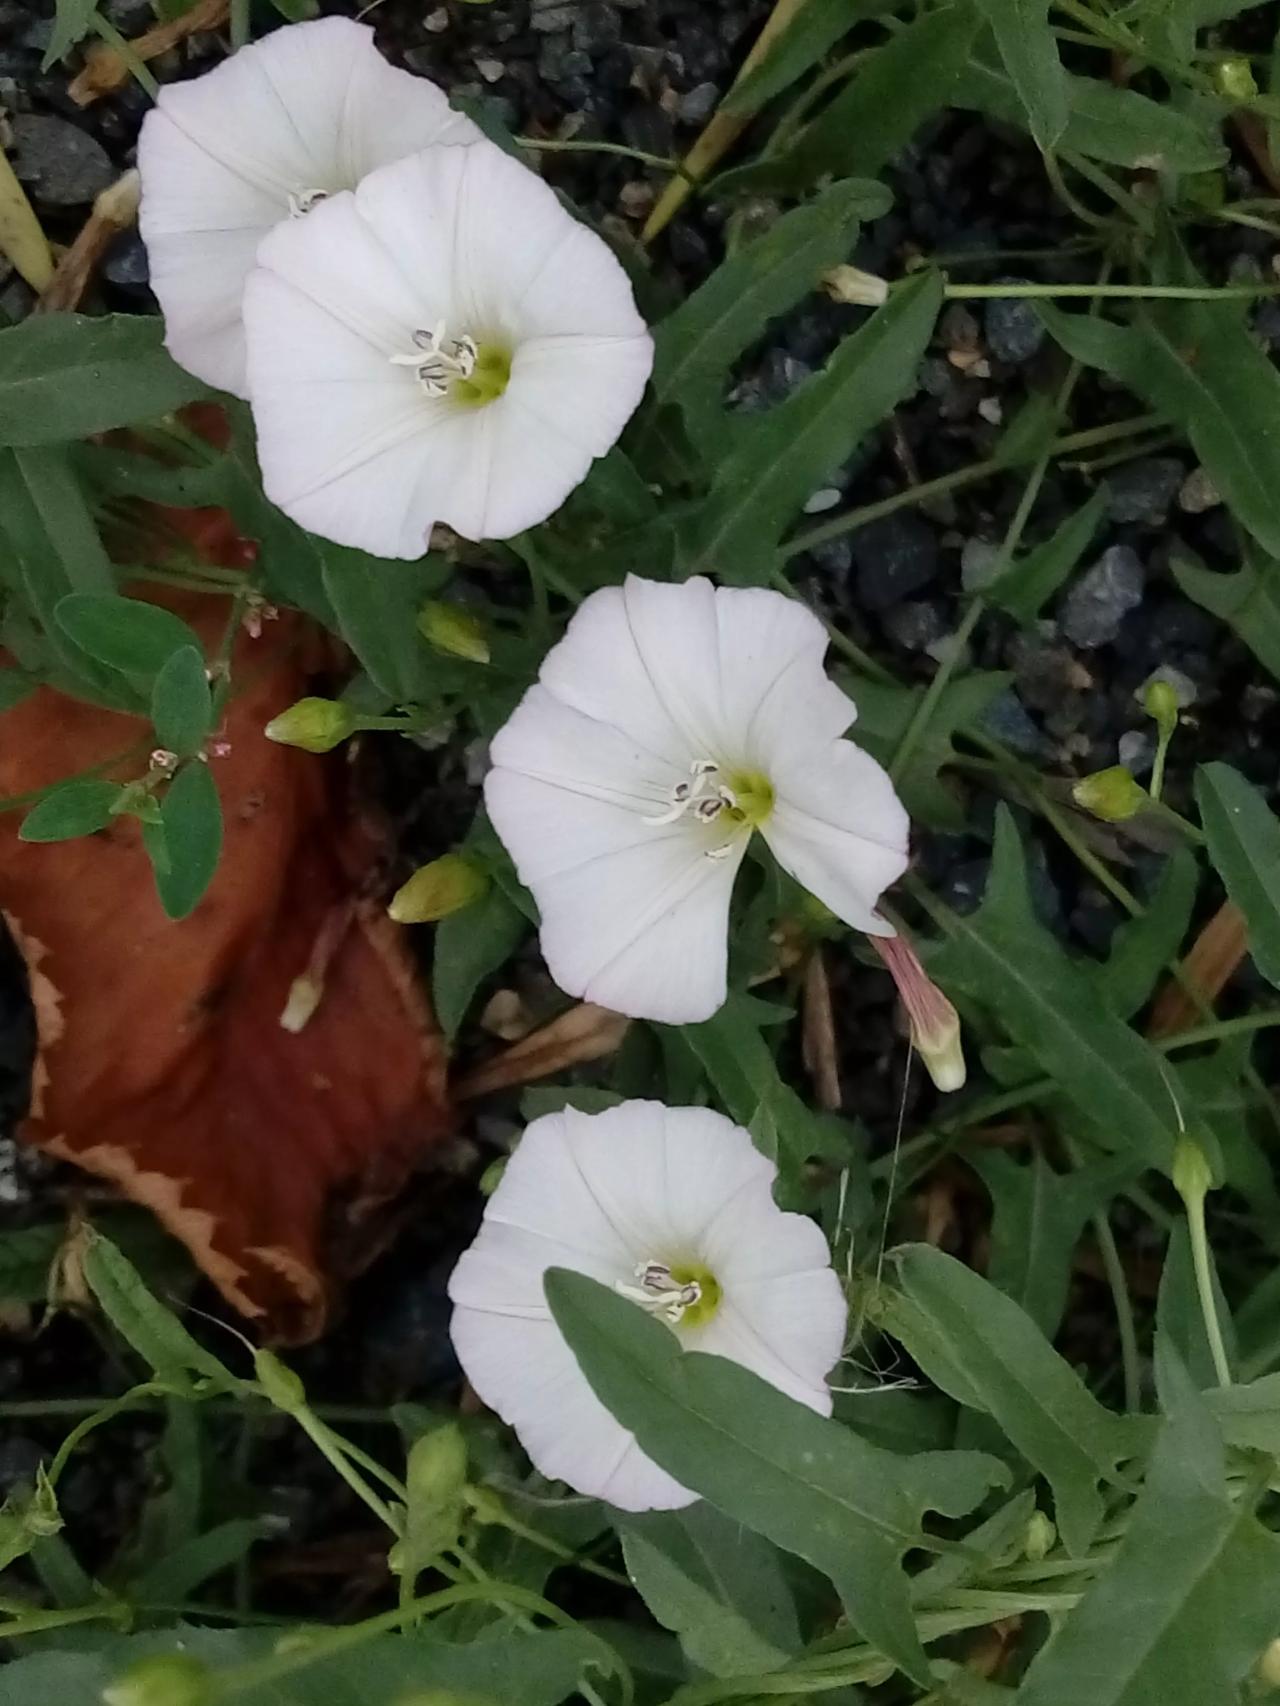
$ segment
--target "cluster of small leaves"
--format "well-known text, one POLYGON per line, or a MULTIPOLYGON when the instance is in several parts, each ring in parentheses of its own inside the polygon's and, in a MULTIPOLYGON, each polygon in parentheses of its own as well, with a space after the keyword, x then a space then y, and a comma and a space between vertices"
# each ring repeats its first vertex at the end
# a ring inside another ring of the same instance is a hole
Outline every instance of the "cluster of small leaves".
MULTIPOLYGON (((538 1483, 495 1429, 401 1406, 368 1452, 337 1434, 286 1368, 262 1352, 244 1378, 200 1346, 101 1235, 76 1258, 98 1307, 149 1371, 139 1387, 87 1415, 34 1486, 0 1510, 2 1565, 35 1572, 44 1601, 2 1605, 13 1640, 76 1627, 75 1645, 32 1647, 0 1670, 0 1702, 273 1701, 399 1706, 450 1702, 667 1701, 676 1706, 829 1695, 842 1704, 895 1677, 896 1697, 981 1706, 1224 1706, 1272 1687, 1280 1625, 1280 1547, 1270 1501, 1280 1456, 1280 1202, 1271 1165, 1280 1114, 1252 1059, 1253 1036, 1280 1021, 1277 1003, 1161 1036, 1142 1023, 1159 984, 1180 968, 1197 908, 1230 899, 1267 989, 1280 988, 1280 826, 1262 793, 1227 763, 1207 762, 1193 778, 1197 826, 1149 804, 1163 867, 1145 906, 1104 872, 1129 915, 1104 959, 1074 954, 1036 913, 1024 831, 1033 816, 1097 868, 1098 856, 1048 780, 988 735, 982 717, 1009 678, 949 656, 927 688, 898 680, 846 642, 842 678, 859 705, 858 738, 891 769, 913 816, 925 829, 975 830, 953 773, 979 772, 998 796, 989 881, 978 909, 963 916, 914 886, 931 972, 964 1013, 974 1084, 893 1157, 876 1155, 857 1121, 814 1111, 781 1066, 793 1006, 746 990, 759 974, 819 950, 834 931, 774 869, 755 869, 734 924, 730 1002, 708 1023, 660 1031, 636 1024, 594 1083, 529 1090, 526 1115, 644 1095, 720 1105, 779 1163, 781 1199, 820 1216, 852 1293, 856 1325, 833 1419, 818 1417, 730 1363, 681 1351, 664 1327, 580 1275, 551 1274, 549 1303, 599 1398, 701 1503, 679 1513, 628 1517, 538 1483), (246 1626, 251 1559, 271 1528, 259 1509, 227 1514, 216 1494, 227 1412, 257 1420, 273 1409, 299 1428, 384 1524, 400 1604, 361 1623, 303 1634, 246 1626), (61 1526, 59 1483, 82 1438, 135 1407, 159 1414, 159 1482, 132 1542, 91 1579, 61 1526), (918 1241, 884 1251, 882 1231, 917 1179, 947 1156, 991 1202, 984 1273, 918 1241), (1094 1257, 1113 1298, 1119 1356, 1081 1371, 1056 1349, 1081 1255, 1094 1257), (652 1617, 577 1622, 561 1608, 562 1565, 639 1595, 652 1617), (1135 1228, 1161 1264, 1155 1307, 1135 1307, 1117 1233, 1135 1228), (1206 1240, 1205 1198, 1229 1202, 1234 1260, 1219 1276, 1206 1240), (1024 1141, 1009 1150, 970 1140, 1011 1114, 1024 1141), (902 1390, 881 1389, 875 1366, 908 1370, 902 1390)), ((806 520, 805 503, 911 396, 951 279, 927 258, 871 313, 855 307, 827 364, 772 407, 748 414, 729 403, 738 368, 892 205, 885 172, 906 145, 950 107, 1026 132, 1109 289, 1081 310, 1038 299, 1064 388, 1027 396, 985 463, 952 476, 1022 493, 992 579, 970 599, 967 634, 989 608, 1029 627, 1069 581, 1104 525, 1104 492, 1042 527, 1034 503, 1049 462, 1087 446, 1185 442, 1224 503, 1240 547, 1230 573, 1179 553, 1175 581, 1280 680, 1280 377, 1249 331, 1248 302, 1206 280, 1194 259, 1200 232, 1240 222, 1280 234, 1276 203, 1231 203, 1230 148, 1280 133, 1275 64, 1232 47, 1234 0, 1142 0, 1111 10, 1073 0, 801 0, 768 52, 723 103, 726 119, 751 122, 750 148, 704 189, 727 213, 725 259, 675 307, 646 300, 657 338, 653 387, 631 429, 556 518, 501 548, 439 547, 412 564, 382 562, 305 535, 263 499, 246 414, 227 402, 225 447, 196 436, 183 406, 208 399, 164 354, 156 321, 48 315, 0 335, 0 708, 47 687, 135 719, 118 772, 60 780, 22 803, 24 840, 55 841, 135 819, 172 917, 197 906, 218 861, 217 733, 239 625, 264 603, 302 610, 350 649, 344 727, 489 736, 509 713, 578 601, 629 572, 781 587, 809 548, 853 532, 884 504, 806 520), (224 509, 257 553, 245 568, 219 569, 157 524, 155 507, 224 509), (211 656, 186 622, 143 595, 173 586, 224 600, 227 642, 211 656), (1083 372, 1133 400, 1129 417, 1072 420, 1071 390, 1083 372)), ((433 997, 450 1039, 534 925, 531 904, 481 817, 457 849, 456 907, 434 927, 433 997)), ((0 1292, 38 1299, 58 1238, 42 1227, 0 1244, 0 1292)), ((52 55, 99 27, 95 5, 60 0, 52 55)))

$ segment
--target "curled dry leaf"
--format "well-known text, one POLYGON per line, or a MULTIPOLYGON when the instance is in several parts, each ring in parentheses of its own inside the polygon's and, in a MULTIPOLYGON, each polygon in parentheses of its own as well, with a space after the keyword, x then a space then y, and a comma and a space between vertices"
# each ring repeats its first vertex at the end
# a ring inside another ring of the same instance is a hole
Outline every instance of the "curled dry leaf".
POLYGON ((458 1099, 472 1099, 510 1086, 524 1084, 612 1054, 620 1045, 631 1023, 627 1018, 591 1003, 581 1003, 527 1036, 462 1079, 454 1088, 458 1099))
MULTIPOLYGON (((0 904, 26 957, 37 1018, 38 1056, 25 1140, 112 1182, 180 1237, 226 1299, 273 1337, 297 1342, 318 1332, 334 1283, 373 1249, 379 1209, 448 1130, 443 1046, 395 927, 363 889, 382 854, 377 832, 351 807, 351 768, 340 753, 323 760, 265 740, 263 725, 307 690, 306 652, 316 635, 300 618, 283 615, 254 640, 240 633, 232 665, 243 690, 231 700, 221 738, 231 750, 211 760, 226 819, 225 852, 211 888, 191 917, 176 925, 163 916, 133 821, 84 839, 46 845, 20 843, 17 813, 0 818, 0 904), (317 942, 324 942, 321 997, 309 1021, 295 1034, 279 1024, 295 978, 317 969, 317 942)), ((117 763, 122 750, 146 751, 144 725, 40 690, 0 719, 0 796, 24 793, 100 763, 122 778, 145 768, 145 757, 117 763)), ((228 620, 228 601, 181 593, 164 600, 198 630, 210 651, 228 620)))
MULTIPOLYGON (((1188 980, 1200 993, 1202 1003, 1211 1006, 1249 952, 1245 920, 1237 907, 1228 900, 1206 923, 1183 961, 1183 970, 1188 980)), ((1149 1037, 1156 1040, 1174 1035, 1199 1023, 1203 1015, 1201 1009, 1180 982, 1170 979, 1163 986, 1155 1002, 1147 1028, 1149 1037)))

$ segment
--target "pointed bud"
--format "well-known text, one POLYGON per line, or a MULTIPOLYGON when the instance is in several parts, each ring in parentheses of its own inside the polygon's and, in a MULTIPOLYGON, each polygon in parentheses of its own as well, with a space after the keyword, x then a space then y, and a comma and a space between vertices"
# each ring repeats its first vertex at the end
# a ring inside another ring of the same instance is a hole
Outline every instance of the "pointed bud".
POLYGON ((1256 98, 1259 91, 1248 59, 1237 56, 1219 62, 1214 68, 1213 75, 1214 86, 1220 95, 1238 104, 1250 102, 1256 98))
POLYGON ((395 921, 403 924, 432 922, 448 916, 473 903, 487 891, 489 882, 485 874, 463 856, 449 853, 418 869, 395 894, 388 907, 388 914, 395 921))
POLYGON ((1180 1134, 1175 1146, 1171 1175, 1174 1186, 1186 1204, 1202 1202, 1207 1192, 1214 1187, 1213 1172, 1203 1147, 1186 1131, 1180 1134))
POLYGON ((1079 807, 1105 822, 1125 822, 1136 815, 1151 801, 1148 793, 1125 767, 1117 765, 1092 774, 1075 783, 1072 789, 1072 798, 1079 807))
POLYGON ((330 751, 356 731, 358 723, 355 713, 344 703, 316 697, 305 697, 266 724, 264 732, 268 739, 319 754, 330 751))
POLYGON ((921 1057, 936 1087, 943 1092, 952 1092, 964 1086, 966 1074, 959 1017, 952 1003, 929 977, 913 947, 902 934, 891 937, 871 937, 870 941, 892 976, 909 1019, 913 1045, 921 1057))
POLYGON ((850 265, 840 265, 824 273, 822 281, 826 293, 832 300, 849 305, 876 307, 883 305, 888 295, 888 284, 885 279, 850 265))
POLYGON ((417 619, 419 629, 430 645, 439 652, 477 663, 486 664, 491 660, 489 642, 483 626, 475 616, 461 606, 443 601, 429 601, 423 607, 417 619))
POLYGON ((212 1678, 207 1666, 189 1654, 153 1654, 136 1662, 101 1693, 104 1706, 204 1706, 215 1699, 212 1678))
POLYGON ((1156 723, 1159 736, 1165 740, 1171 738, 1178 725, 1180 703, 1176 690, 1169 681, 1159 676, 1154 676, 1145 685, 1142 691, 1142 701, 1144 708, 1156 723))
POLYGON ((269 1350, 261 1349, 254 1354, 255 1374, 263 1393, 274 1406, 286 1414, 294 1414, 306 1407, 306 1392, 301 1378, 269 1350))
POLYGON ((1023 1540, 1023 1554, 1030 1561, 1037 1562, 1045 1558, 1057 1540, 1057 1531, 1052 1519, 1037 1509, 1028 1520, 1023 1540))

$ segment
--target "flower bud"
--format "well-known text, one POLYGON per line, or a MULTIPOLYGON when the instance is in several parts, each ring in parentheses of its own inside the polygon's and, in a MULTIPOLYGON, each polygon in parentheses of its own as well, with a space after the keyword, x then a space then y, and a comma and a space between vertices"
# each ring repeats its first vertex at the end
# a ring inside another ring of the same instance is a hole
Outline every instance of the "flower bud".
POLYGON ((1271 1691, 1280 1690, 1280 1639, 1274 1639, 1264 1649, 1257 1662, 1255 1672, 1258 1682, 1271 1691))
POLYGON ((1190 1134, 1184 1131, 1180 1135, 1175 1146, 1171 1175, 1174 1187, 1186 1203, 1200 1202, 1214 1186, 1213 1171, 1203 1148, 1190 1134))
POLYGON ((1028 1520, 1024 1534, 1022 1550, 1025 1558, 1033 1562, 1038 1562, 1047 1556, 1057 1539, 1057 1531, 1052 1519, 1037 1509, 1028 1520))
POLYGON ((463 607, 443 601, 427 601, 417 617, 419 630, 436 651, 476 663, 488 664, 491 654, 487 637, 481 622, 463 607))
POLYGON ((962 1046, 960 1021, 954 1006, 927 974, 912 945, 900 934, 893 937, 873 937, 869 940, 891 973, 910 1022, 912 1041, 936 1087, 943 1092, 958 1091, 966 1082, 966 1068, 962 1046))
POLYGON ((1177 729, 1180 707, 1180 703, 1176 690, 1169 681, 1159 676, 1154 676, 1145 685, 1142 692, 1143 707, 1156 723, 1158 732, 1162 739, 1168 740, 1177 729))
POLYGON ((105 1706, 205 1706, 214 1699, 211 1675, 206 1665, 188 1653, 152 1654, 139 1660, 106 1688, 100 1696, 105 1706))
POLYGON ((267 738, 278 743, 298 747, 316 754, 330 751, 356 731, 358 722, 355 714, 346 704, 317 697, 305 697, 266 724, 264 732, 267 738))
POLYGON ((872 307, 882 306, 888 295, 888 282, 883 278, 850 265, 839 265, 824 274, 822 280, 827 295, 834 301, 845 304, 872 307))
POLYGON ((458 911, 480 898, 488 888, 488 877, 460 854, 447 854, 418 869, 395 894, 388 908, 388 915, 398 923, 423 923, 438 920, 458 911))
POLYGON ((1218 61, 1213 71, 1213 81, 1216 91, 1225 98, 1239 104, 1252 101, 1258 94, 1258 87, 1248 59, 1238 56, 1218 61))
POLYGON ((1150 802, 1150 795, 1124 766, 1116 765, 1083 778, 1072 787, 1072 798, 1078 806, 1105 822, 1123 822, 1132 818, 1150 802))
POLYGON ((276 1408, 287 1414, 292 1414, 306 1407, 306 1392, 301 1378, 269 1350, 261 1349, 254 1354, 255 1374, 264 1394, 276 1408))

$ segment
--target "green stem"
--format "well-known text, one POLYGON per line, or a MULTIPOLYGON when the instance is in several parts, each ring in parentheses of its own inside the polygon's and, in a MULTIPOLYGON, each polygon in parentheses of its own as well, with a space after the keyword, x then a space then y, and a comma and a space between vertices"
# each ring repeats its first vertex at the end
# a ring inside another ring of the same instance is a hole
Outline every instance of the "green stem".
POLYGON ((692 187, 697 187, 697 180, 690 175, 682 162, 619 144, 606 141, 546 140, 519 136, 512 138, 519 148, 540 152, 587 153, 608 154, 627 158, 683 178, 692 187))
POLYGON ((305 1405, 288 1412, 352 1490, 395 1536, 399 1537, 403 1527, 384 1500, 375 1492, 351 1461, 344 1441, 305 1405))
POLYGON ((20 1616, 0 1625, 0 1639, 11 1639, 90 1622, 105 1621, 121 1622, 126 1609, 121 1601, 110 1600, 77 1607, 36 1611, 20 1616))
MULTIPOLYGON (((1091 1224, 1112 1298, 1120 1341, 1125 1409, 1127 1414, 1137 1414, 1141 1403, 1141 1380, 1136 1328, 1127 1279, 1106 1210, 1101 1208, 1091 1216, 1091 1224)), ((1073 1166, 1078 1169, 1084 1164, 1081 1151, 1070 1134, 1062 1133, 1063 1147, 1073 1166)))
POLYGON ((1280 293, 1280 284, 1242 284, 1219 286, 1180 286, 1101 284, 1040 284, 1019 282, 1010 284, 944 285, 944 297, 955 300, 1004 298, 1089 299, 1105 298, 1124 300, 1159 299, 1205 301, 1275 296, 1280 293))
POLYGON ((898 780, 927 728, 935 709, 951 678, 986 607, 985 602, 980 596, 974 596, 959 626, 950 638, 947 654, 918 703, 895 749, 888 768, 891 779, 898 780))
POLYGON ((1219 1387, 1226 1388, 1232 1385, 1230 1365, 1219 1319, 1213 1283, 1213 1273, 1205 1222, 1205 1190, 1201 1188, 1184 1194, 1197 1292, 1202 1318, 1219 1387))

